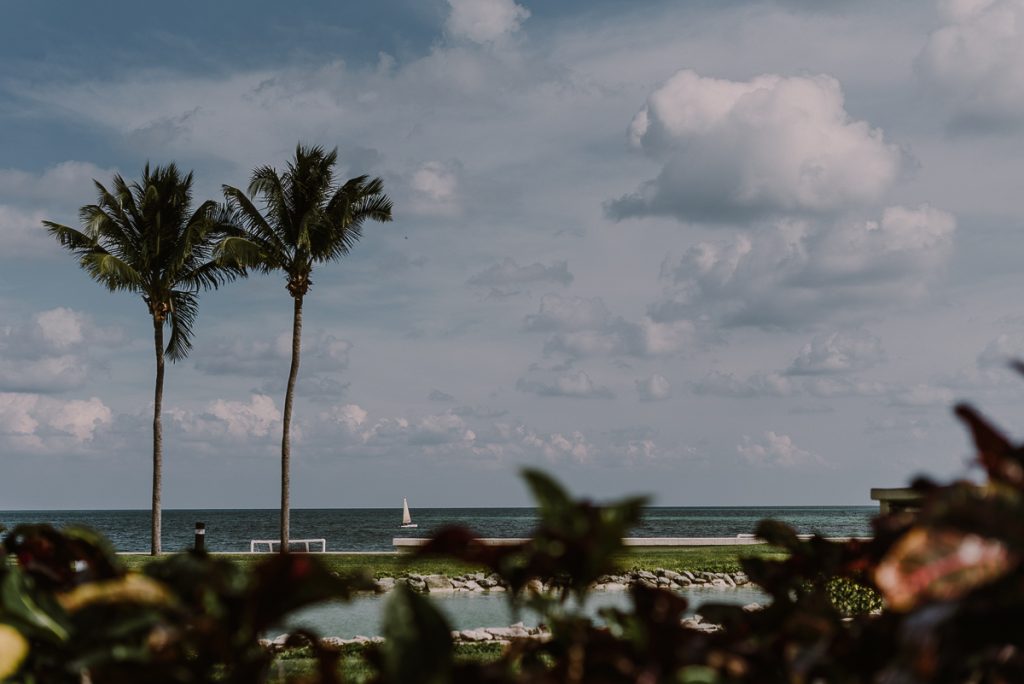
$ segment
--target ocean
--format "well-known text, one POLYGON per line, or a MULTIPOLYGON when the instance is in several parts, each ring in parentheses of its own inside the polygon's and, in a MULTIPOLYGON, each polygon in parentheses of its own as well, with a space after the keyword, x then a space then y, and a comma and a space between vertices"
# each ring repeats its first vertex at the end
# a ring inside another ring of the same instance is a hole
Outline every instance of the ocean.
MULTIPOLYGON (((401 508, 391 509, 293 509, 291 516, 291 539, 324 538, 329 551, 381 552, 394 550, 391 540, 396 537, 426 537, 435 529, 447 524, 461 524, 470 527, 481 537, 528 537, 537 520, 533 508, 436 508, 412 509, 415 529, 400 529, 401 508)), ((870 535, 870 519, 878 512, 874 506, 824 507, 651 507, 646 510, 642 524, 629 534, 634 537, 729 537, 753 532, 758 521, 765 518, 774 518, 791 524, 801 533, 819 533, 831 537, 870 535)), ((163 511, 163 548, 165 552, 185 550, 193 545, 195 522, 204 522, 206 527, 206 549, 212 551, 248 551, 250 539, 278 539, 279 514, 276 509, 206 510, 172 510, 163 511)), ((21 523, 49 523, 56 526, 85 525, 103 533, 120 552, 147 552, 150 545, 150 514, 148 510, 94 510, 90 511, 0 511, 0 524, 9 528, 21 523)))

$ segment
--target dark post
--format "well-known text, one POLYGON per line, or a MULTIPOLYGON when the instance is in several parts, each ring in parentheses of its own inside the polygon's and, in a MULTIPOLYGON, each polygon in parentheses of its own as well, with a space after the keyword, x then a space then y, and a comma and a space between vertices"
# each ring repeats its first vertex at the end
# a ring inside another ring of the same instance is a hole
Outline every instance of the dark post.
POLYGON ((201 522, 195 522, 195 535, 194 550, 198 552, 205 552, 205 523, 201 522))

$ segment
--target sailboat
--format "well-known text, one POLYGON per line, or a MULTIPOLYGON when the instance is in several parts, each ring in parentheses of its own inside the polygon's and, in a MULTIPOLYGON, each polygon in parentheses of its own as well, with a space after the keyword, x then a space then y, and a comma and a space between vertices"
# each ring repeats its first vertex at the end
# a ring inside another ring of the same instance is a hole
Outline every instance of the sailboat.
POLYGON ((402 521, 401 528, 416 528, 419 526, 411 521, 412 520, 407 500, 406 498, 403 498, 403 516, 402 521))

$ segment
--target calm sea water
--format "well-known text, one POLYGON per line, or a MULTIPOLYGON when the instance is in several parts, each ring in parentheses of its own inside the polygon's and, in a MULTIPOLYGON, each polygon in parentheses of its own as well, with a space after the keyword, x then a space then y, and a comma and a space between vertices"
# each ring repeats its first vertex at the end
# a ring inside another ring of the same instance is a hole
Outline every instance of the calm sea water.
MULTIPOLYGON (((393 551, 392 539, 396 537, 425 537, 438 527, 448 524, 466 524, 482 537, 527 537, 537 520, 533 508, 447 508, 413 509, 412 513, 418 529, 400 529, 401 509, 296 509, 291 512, 291 538, 325 538, 328 551, 393 551)), ((654 507, 647 509, 643 523, 629 535, 637 537, 724 537, 752 533, 758 521, 765 518, 775 518, 789 523, 803 533, 820 533, 826 536, 862 536, 870 533, 869 521, 878 508, 863 507, 654 507)), ((194 539, 194 525, 198 520, 206 524, 206 547, 212 551, 248 551, 251 539, 278 539, 279 516, 276 509, 246 509, 242 510, 165 510, 163 514, 163 547, 166 552, 190 548, 194 539)), ((104 533, 119 551, 144 551, 149 549, 150 513, 144 510, 97 510, 93 511, 0 511, 0 525, 10 528, 19 523, 46 522, 59 527, 67 525, 85 525, 104 533)))

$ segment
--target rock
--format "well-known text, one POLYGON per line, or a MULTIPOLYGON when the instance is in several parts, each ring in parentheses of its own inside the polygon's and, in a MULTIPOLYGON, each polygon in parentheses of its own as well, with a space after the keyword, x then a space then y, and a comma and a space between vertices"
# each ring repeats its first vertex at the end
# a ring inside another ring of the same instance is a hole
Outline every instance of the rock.
POLYGON ((481 586, 474 580, 469 580, 463 583, 463 589, 469 591, 481 591, 481 586))
POLYGON ((747 604, 742 607, 742 610, 749 613, 756 612, 762 610, 762 606, 758 603, 754 602, 753 603, 747 604))
POLYGON ((628 588, 626 584, 621 582, 610 582, 600 586, 602 586, 602 591, 624 591, 628 588))
POLYGON ((677 579, 674 580, 675 584, 681 587, 688 587, 692 585, 692 581, 684 576, 680 575, 677 579))
POLYGON ((692 582, 695 578, 695 574, 694 576, 690 571, 685 571, 685 570, 681 572, 681 574, 692 582))
POLYGON ((485 573, 481 572, 477 572, 472 575, 472 579, 478 583, 486 579, 485 573))
POLYGON ((525 586, 525 590, 527 593, 542 594, 544 590, 543 584, 540 580, 536 579, 530 579, 525 586))
POLYGON ((692 618, 685 618, 680 622, 684 627, 701 632, 710 633, 719 631, 722 628, 718 625, 707 623, 697 619, 697 615, 692 618))
POLYGON ((476 581, 479 587, 483 589, 489 589, 497 584, 486 578, 483 578, 476 581))
POLYGON ((484 629, 470 629, 457 632, 459 640, 469 642, 477 642, 490 641, 494 639, 493 635, 484 629))
POLYGON ((390 577, 382 577, 375 581, 375 589, 377 593, 384 593, 394 588, 396 582, 394 578, 390 577))
POLYGON ((672 581, 668 578, 663 576, 657 577, 657 585, 663 587, 667 587, 672 585, 672 581))
POLYGON ((320 638, 320 644, 322 648, 332 651, 339 651, 345 644, 345 640, 339 637, 333 637, 329 636, 320 638))
POLYGON ((528 630, 520 623, 509 627, 487 628, 484 629, 496 639, 502 639, 506 640, 518 638, 528 638, 530 635, 528 630))
POLYGON ((494 585, 496 586, 489 587, 488 590, 490 592, 503 592, 507 591, 507 587, 500 585, 494 585))
POLYGON ((724 574, 723 579, 728 586, 734 588, 737 586, 735 582, 732 577, 728 574, 724 574))
POLYGON ((715 578, 711 580, 711 586, 722 588, 729 587, 728 583, 723 579, 719 578, 715 578))
POLYGON ((683 576, 679 573, 671 570, 661 570, 660 576, 664 577, 675 583, 683 576))
POLYGON ((454 591, 454 587, 451 580, 442 575, 429 575, 424 578, 425 585, 428 592, 447 592, 454 591))
POLYGON ((451 579, 450 582, 453 589, 458 590, 464 590, 466 587, 466 582, 462 580, 458 579, 451 579))
POLYGON ((652 573, 648 571, 641 570, 636 573, 636 577, 642 580, 647 580, 647 581, 656 583, 658 577, 652 573))
POLYGON ((749 579, 745 573, 739 572, 741 573, 736 573, 733 577, 734 582, 738 586, 743 586, 749 583, 749 579))

